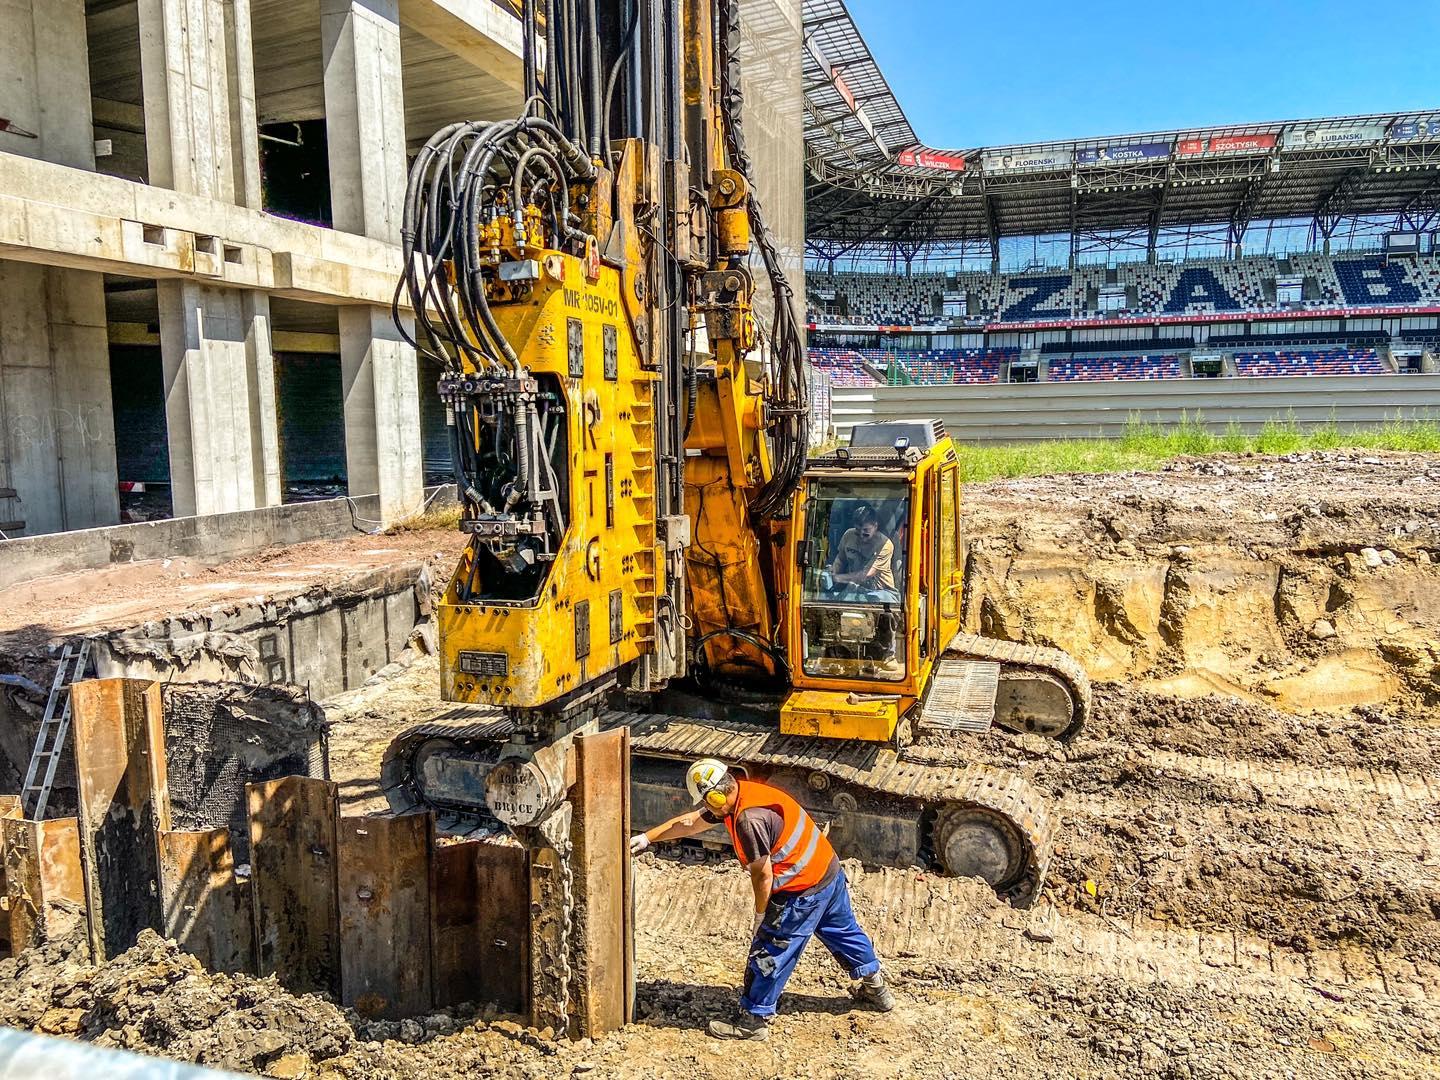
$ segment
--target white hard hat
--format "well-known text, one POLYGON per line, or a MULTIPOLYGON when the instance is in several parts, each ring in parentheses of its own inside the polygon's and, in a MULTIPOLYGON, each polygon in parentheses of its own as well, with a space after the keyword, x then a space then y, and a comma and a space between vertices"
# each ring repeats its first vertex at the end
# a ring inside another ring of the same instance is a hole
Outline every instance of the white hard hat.
POLYGON ((699 804, 707 792, 714 789, 729 775, 727 767, 723 762, 713 758, 706 758, 695 762, 688 768, 686 776, 687 787, 693 803, 699 804))

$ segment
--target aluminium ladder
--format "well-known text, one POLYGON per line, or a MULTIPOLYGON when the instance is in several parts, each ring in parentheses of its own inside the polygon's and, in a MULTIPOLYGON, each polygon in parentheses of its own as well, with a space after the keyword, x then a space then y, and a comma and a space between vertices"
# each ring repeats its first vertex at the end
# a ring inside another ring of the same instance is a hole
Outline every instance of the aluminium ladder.
POLYGON ((59 761, 66 742, 71 720, 71 686, 84 677, 89 662, 90 638, 84 638, 78 646, 66 643, 55 673, 42 722, 38 731, 21 796, 22 806, 30 820, 42 820, 48 803, 59 761))

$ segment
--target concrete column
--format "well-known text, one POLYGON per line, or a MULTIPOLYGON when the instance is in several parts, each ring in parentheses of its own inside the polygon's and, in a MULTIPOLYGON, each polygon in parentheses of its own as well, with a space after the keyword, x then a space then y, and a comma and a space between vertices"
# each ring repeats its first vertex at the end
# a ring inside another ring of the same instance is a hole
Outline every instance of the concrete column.
POLYGON ((423 459, 415 351, 400 336, 388 309, 357 305, 341 307, 339 314, 348 485, 351 495, 379 494, 382 521, 388 524, 416 513, 423 499, 423 459))
POLYGON ((254 208, 262 206, 249 0, 138 0, 144 111, 150 184, 254 208))
MULTIPOLYGON (((0 406, 0 487, 13 487, 22 499, 14 515, 26 521, 25 536, 112 524, 119 520, 118 489, 105 308, 101 275, 0 260, 0 406)), ((11 514, 0 503, 0 518, 11 514)))
POLYGON ((158 288, 174 514, 180 516, 215 514, 277 504, 280 500, 280 473, 268 296, 264 293, 221 288, 178 281, 160 281, 158 288))
MULTIPOLYGON (((400 31, 397 0, 320 0, 326 119, 334 228, 399 244, 406 181, 405 126, 401 73, 400 31)), ((339 317, 349 491, 352 495, 379 494, 382 518, 387 524, 417 511, 423 498, 423 469, 415 354, 397 332, 387 308, 341 307, 339 317)))
MULTIPOLYGON (((16 506, 0 502, 0 519, 24 518, 26 535, 114 524, 119 512, 103 278, 97 273, 0 261, 0 487, 15 487, 22 501, 16 506)), ((0 0, 0 114, 34 137, 0 132, 0 150, 91 171, 95 168, 84 0, 0 0)))
POLYGON ((335 229, 399 243, 407 172, 398 0, 320 0, 326 120, 333 222, 335 229))
MULTIPOLYGON (((157 282, 174 514, 180 516, 222 513, 278 504, 281 500, 280 465, 268 296, 264 293, 178 281, 157 282)), ((225 204, 262 206, 249 0, 138 0, 147 155, 151 183, 225 204)))
POLYGON ((93 171, 95 165, 84 0, 0 0, 0 114, 37 138, 0 132, 0 150, 93 171))

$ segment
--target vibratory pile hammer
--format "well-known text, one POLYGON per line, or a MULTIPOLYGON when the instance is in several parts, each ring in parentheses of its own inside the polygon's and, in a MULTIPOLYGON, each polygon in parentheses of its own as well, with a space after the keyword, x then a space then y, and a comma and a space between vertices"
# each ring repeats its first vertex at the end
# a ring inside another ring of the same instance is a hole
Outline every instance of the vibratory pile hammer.
POLYGON ((559 1031, 575 1029, 581 969, 630 964, 625 932, 606 945, 602 923, 628 896, 624 828, 659 822, 684 800, 683 764, 707 755, 790 790, 823 823, 842 857, 979 875, 1020 904, 1040 890, 1051 840, 1045 807, 1020 777, 967 763, 959 733, 1001 726, 1068 739, 1085 719, 1089 689, 1082 671, 1062 652, 963 634, 958 455, 939 423, 927 420, 858 426, 849 444, 808 461, 805 347, 779 250, 762 217, 742 123, 740 0, 528 0, 522 6, 526 103, 516 119, 451 125, 434 135, 413 163, 405 210, 405 273, 397 291, 397 323, 445 367, 442 381, 467 546, 439 607, 442 697, 486 709, 407 733, 387 753, 384 782, 395 806, 429 805, 455 831, 505 826, 532 851, 532 1015, 559 1031), (402 293, 415 313, 414 329, 398 312, 402 293), (773 302, 762 319, 754 304, 760 290, 773 302), (608 875, 613 866, 617 891, 597 896, 608 875))

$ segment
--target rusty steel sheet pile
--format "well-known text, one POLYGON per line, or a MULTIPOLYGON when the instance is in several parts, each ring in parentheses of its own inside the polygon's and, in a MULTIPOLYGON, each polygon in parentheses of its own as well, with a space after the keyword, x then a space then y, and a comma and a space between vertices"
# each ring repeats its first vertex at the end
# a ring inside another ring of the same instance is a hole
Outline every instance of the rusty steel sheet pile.
MULTIPOLYGON (((143 680, 99 679, 75 684, 75 732, 79 817, 27 822, 16 799, 0 799, 0 893, 5 899, 0 940, 16 953, 59 932, 61 914, 85 923, 92 957, 98 964, 128 949, 146 928, 168 936, 212 971, 274 976, 291 991, 324 993, 368 1018, 400 1019, 461 1002, 489 1001, 561 1036, 596 1035, 625 1025, 633 1011, 633 937, 628 836, 628 732, 606 732, 576 738, 565 767, 570 815, 564 864, 552 849, 500 839, 440 837, 431 811, 367 817, 342 814, 337 785, 322 776, 268 776, 277 760, 326 771, 310 703, 295 726, 300 752, 255 754, 256 779, 235 769, 236 757, 221 750, 226 798, 197 786, 207 767, 169 726, 174 711, 181 725, 194 726, 194 702, 176 710, 169 689, 143 680), (186 778, 178 793, 166 765, 179 746, 186 778)), ((262 718, 273 735, 274 717, 262 718)))

